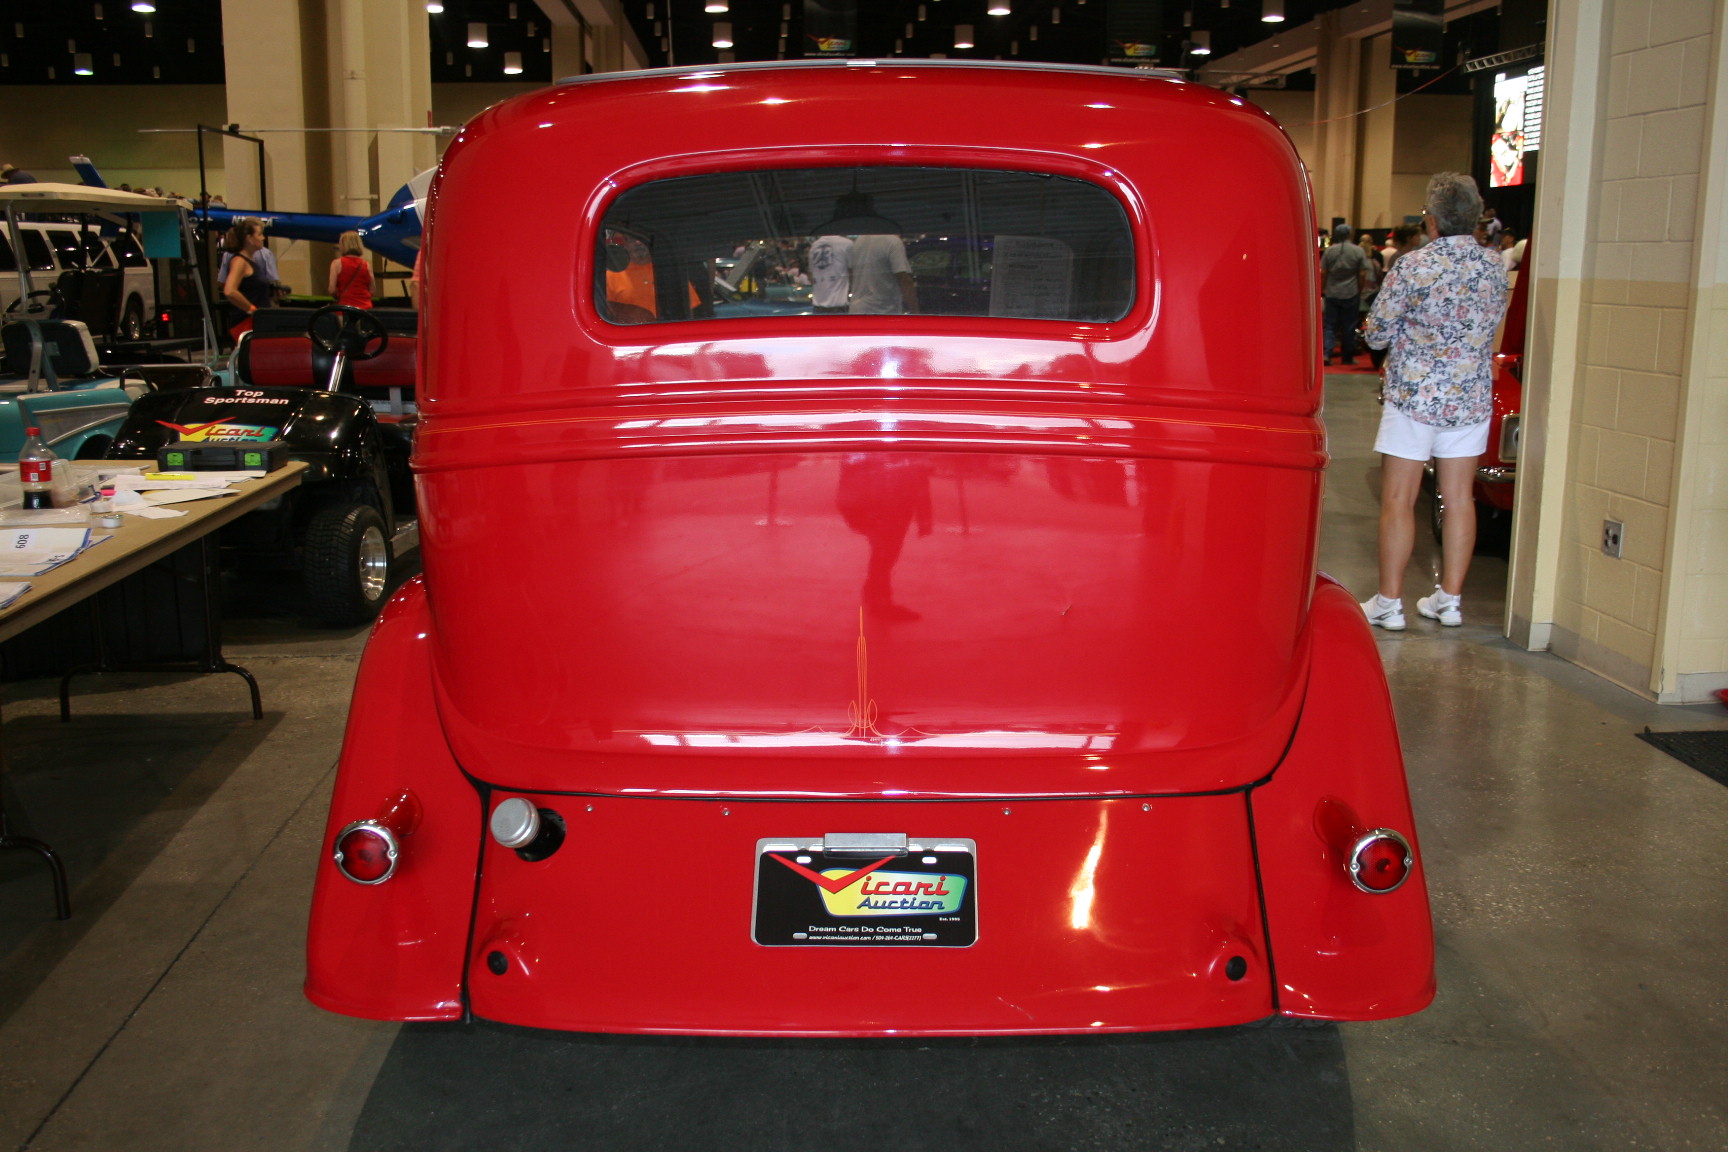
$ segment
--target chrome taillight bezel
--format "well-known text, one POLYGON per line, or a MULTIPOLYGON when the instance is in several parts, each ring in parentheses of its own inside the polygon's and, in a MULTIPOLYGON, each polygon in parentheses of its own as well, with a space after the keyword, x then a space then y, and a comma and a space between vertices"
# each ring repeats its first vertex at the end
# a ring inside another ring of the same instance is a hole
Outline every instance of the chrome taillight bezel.
POLYGON ((1415 869, 1414 854, 1408 840, 1397 831, 1389 828, 1377 828, 1358 837, 1350 848, 1347 864, 1347 871, 1354 886, 1360 891, 1374 895, 1385 895, 1396 891, 1406 883, 1415 869), (1361 852, 1378 840, 1389 840, 1394 842, 1403 850, 1405 871, 1395 884, 1386 888, 1373 888, 1362 882, 1360 874, 1360 862, 1361 852))
POLYGON ((394 831, 384 823, 372 818, 354 821, 343 827, 334 840, 332 858, 339 872, 350 881, 361 885, 372 886, 384 883, 394 875, 400 861, 400 843, 394 831), (341 846, 343 842, 351 833, 363 829, 376 833, 384 839, 389 864, 384 873, 375 879, 366 879, 355 876, 348 870, 341 846))

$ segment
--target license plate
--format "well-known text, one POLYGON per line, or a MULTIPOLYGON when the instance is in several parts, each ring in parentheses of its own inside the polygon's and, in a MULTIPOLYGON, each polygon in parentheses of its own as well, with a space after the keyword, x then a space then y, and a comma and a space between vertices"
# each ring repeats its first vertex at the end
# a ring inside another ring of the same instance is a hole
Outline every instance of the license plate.
POLYGON ((753 922, 754 942, 765 946, 928 947, 968 947, 977 940, 975 841, 937 838, 910 841, 903 852, 834 851, 821 839, 769 838, 758 841, 753 922))

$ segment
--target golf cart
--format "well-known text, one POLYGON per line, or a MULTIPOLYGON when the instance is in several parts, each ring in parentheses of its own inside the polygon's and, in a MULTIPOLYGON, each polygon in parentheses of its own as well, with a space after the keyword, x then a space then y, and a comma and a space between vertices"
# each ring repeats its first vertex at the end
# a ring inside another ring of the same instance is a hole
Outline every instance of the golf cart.
POLYGON ((316 617, 329 626, 352 626, 372 619, 389 589, 392 558, 414 545, 413 490, 407 463, 415 417, 413 397, 418 315, 410 309, 361 309, 331 305, 314 312, 285 308, 259 310, 252 330, 242 336, 227 366, 231 380, 146 395, 135 404, 108 454, 113 459, 154 459, 172 444, 281 443, 288 457, 310 465, 302 485, 279 501, 238 520, 221 534, 223 547, 241 565, 298 566, 316 617))
MULTIPOLYGON (((26 215, 83 219, 86 241, 102 242, 89 225, 93 217, 111 222, 128 214, 174 215, 184 251, 193 251, 186 206, 181 202, 114 190, 50 183, 0 186, 7 242, 0 250, 0 265, 15 276, 16 293, 0 318, 0 459, 14 460, 23 443, 26 427, 39 427, 48 446, 67 458, 98 458, 110 446, 134 398, 152 390, 206 380, 216 353, 214 332, 206 317, 202 337, 180 342, 173 352, 149 342, 121 342, 118 297, 125 273, 118 267, 56 268, 50 282, 33 252, 43 241, 26 215), (180 358, 167 363, 148 363, 170 355, 199 355, 202 363, 180 358)), ((68 223, 63 229, 71 234, 80 226, 68 223)))

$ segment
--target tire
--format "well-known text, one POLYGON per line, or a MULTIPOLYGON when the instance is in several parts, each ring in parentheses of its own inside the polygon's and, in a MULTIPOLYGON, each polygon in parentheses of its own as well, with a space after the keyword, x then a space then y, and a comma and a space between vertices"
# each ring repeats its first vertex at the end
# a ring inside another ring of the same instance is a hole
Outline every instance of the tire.
POLYGON ((382 516, 372 505, 345 503, 322 507, 312 516, 302 540, 302 575, 314 614, 325 626, 348 627, 368 622, 376 616, 389 591, 391 558, 389 539, 382 516))
POLYGON ((120 338, 130 341, 142 340, 144 336, 144 309, 141 299, 136 296, 129 296, 126 302, 119 327, 120 338))
POLYGON ((96 435, 88 438, 80 445, 75 454, 74 459, 82 461, 104 459, 113 442, 112 437, 104 435, 96 435))
POLYGON ((1425 471, 1422 482, 1422 487, 1429 497, 1430 525, 1435 547, 1443 546, 1443 526, 1444 506, 1436 478, 1431 471, 1425 471))

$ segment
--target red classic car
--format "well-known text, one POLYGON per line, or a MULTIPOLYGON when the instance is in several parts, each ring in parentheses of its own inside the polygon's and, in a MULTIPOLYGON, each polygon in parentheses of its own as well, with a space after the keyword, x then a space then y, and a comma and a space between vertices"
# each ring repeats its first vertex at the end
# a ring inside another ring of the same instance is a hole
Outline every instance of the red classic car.
POLYGON ((1278 1017, 1359 1021, 1420 1011, 1434 993, 1430 912, 1389 696, 1372 636, 1351 595, 1315 569, 1323 467, 1310 201, 1298 155, 1273 120, 1236 97, 1155 73, 1086 68, 856 60, 595 75, 496 105, 465 127, 441 164, 428 221, 417 473, 425 570, 385 607, 360 668, 312 906, 307 993, 321 1007, 386 1020, 490 1020, 583 1031, 804 1036, 1072 1033, 1215 1027, 1278 1017), (959 314, 928 313, 904 250, 919 237, 990 237, 989 286, 959 314), (715 292, 713 269, 755 247, 784 273, 831 237, 809 307, 715 292), (510 259, 499 259, 496 218, 530 187, 546 207, 510 259))

